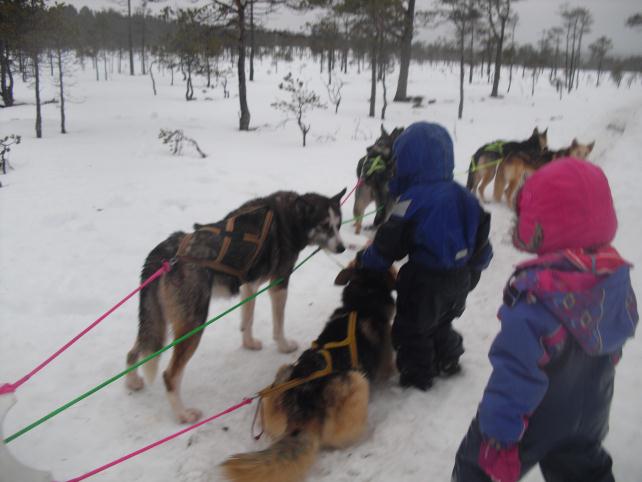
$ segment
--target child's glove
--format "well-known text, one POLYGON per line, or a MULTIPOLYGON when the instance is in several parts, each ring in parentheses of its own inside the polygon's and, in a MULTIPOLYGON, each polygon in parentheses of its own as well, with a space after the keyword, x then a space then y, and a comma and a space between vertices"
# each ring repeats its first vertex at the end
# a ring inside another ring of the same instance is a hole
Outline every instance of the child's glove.
POLYGON ((502 448, 492 439, 482 441, 478 458, 478 464, 491 479, 495 482, 516 482, 520 479, 521 466, 517 444, 507 448, 502 448))

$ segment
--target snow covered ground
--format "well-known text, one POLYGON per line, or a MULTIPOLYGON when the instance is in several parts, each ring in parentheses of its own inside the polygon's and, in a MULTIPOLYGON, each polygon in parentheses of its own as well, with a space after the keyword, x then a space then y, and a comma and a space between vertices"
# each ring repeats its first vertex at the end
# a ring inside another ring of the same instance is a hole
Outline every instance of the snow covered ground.
MULTIPOLYGON (((69 88, 68 135, 59 135, 57 104, 44 105, 44 139, 34 139, 32 104, 0 110, 0 135, 21 134, 24 142, 11 152, 12 171, 0 181, 0 381, 15 381, 137 285, 141 263, 150 249, 175 229, 189 230, 193 222, 213 222, 247 199, 281 189, 332 194, 354 185, 356 161, 379 133, 379 119, 368 119, 369 73, 350 73, 338 116, 330 109, 312 113, 308 147, 303 150, 295 123, 280 126, 282 116, 269 105, 279 94, 277 84, 290 69, 326 98, 317 65, 310 60, 275 66, 267 59, 257 68, 257 80, 247 88, 254 132, 238 132, 238 101, 234 84, 231 99, 223 99, 221 88, 204 92, 199 78, 196 101, 186 103, 182 83, 170 86, 169 75, 156 74, 159 93, 154 98, 149 78, 114 75, 109 81, 96 82, 93 72, 77 71, 69 88), (196 139, 209 157, 201 160, 187 149, 183 157, 172 157, 157 137, 160 128, 180 128, 196 139)), ((616 247, 639 268, 633 271, 634 287, 642 288, 642 169, 639 158, 642 135, 642 89, 604 85, 597 90, 592 79, 583 79, 581 89, 561 101, 544 78, 531 98, 529 80, 518 71, 510 95, 492 101, 486 81, 478 78, 467 90, 464 120, 457 121, 458 69, 442 65, 412 65, 409 92, 436 101, 419 109, 407 104, 390 104, 385 125, 389 128, 419 120, 438 121, 447 127, 455 140, 458 180, 465 184, 467 161, 479 145, 498 138, 526 139, 534 127, 549 128, 549 146, 560 149, 577 136, 581 142, 597 141, 592 160, 604 168, 611 182, 620 221, 616 247)), ((367 436, 357 445, 345 451, 323 452, 312 472, 311 481, 448 481, 456 450, 476 409, 491 368, 486 355, 499 325, 496 318, 503 286, 514 264, 523 258, 508 241, 513 214, 504 206, 488 205, 493 214, 492 237, 496 257, 469 301, 465 315, 455 323, 466 339, 462 374, 450 380, 439 380, 428 393, 400 389, 393 380, 373 392, 367 436)), ((25 463, 52 471, 56 480, 67 480, 178 430, 159 381, 139 393, 128 393, 120 380, 10 444, 11 451, 25 463)), ((271 340, 270 302, 263 296, 257 303, 256 335, 264 341, 264 350, 254 353, 240 348, 239 316, 236 312, 209 327, 186 372, 182 393, 187 404, 201 408, 208 417, 270 383, 277 367, 299 356, 279 354, 271 340)), ((18 391, 19 400, 6 421, 3 434, 8 435, 122 370, 137 329, 137 300, 131 301, 18 391)), ((200 482, 217 480, 217 465, 232 453, 265 447, 250 437, 253 405, 94 477, 98 481, 163 481, 200 482)), ((638 337, 627 345, 618 372, 607 447, 613 455, 617 481, 642 481, 642 343, 638 337)), ((354 251, 338 257, 320 253, 293 275, 286 313, 286 333, 304 346, 314 339, 339 300, 340 290, 331 284, 340 263, 347 264, 354 251)), ((17 85, 18 101, 33 103, 29 85, 17 85)), ((367 239, 343 228, 346 241, 359 244, 367 239)), ((213 301, 211 316, 231 305, 234 301, 213 301)), ((56 95, 47 76, 43 99, 56 95)), ((344 218, 351 217, 352 199, 344 207, 344 218)), ((389 75, 388 91, 393 91, 396 75, 389 75)), ((542 480, 534 470, 526 480, 542 480)))

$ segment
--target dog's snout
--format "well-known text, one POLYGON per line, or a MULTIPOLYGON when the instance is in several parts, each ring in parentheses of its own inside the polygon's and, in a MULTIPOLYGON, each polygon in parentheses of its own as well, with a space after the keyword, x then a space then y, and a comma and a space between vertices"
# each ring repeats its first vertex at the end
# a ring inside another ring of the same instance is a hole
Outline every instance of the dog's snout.
POLYGON ((343 253, 346 249, 343 243, 339 243, 337 247, 336 248, 336 252, 339 253, 343 253))

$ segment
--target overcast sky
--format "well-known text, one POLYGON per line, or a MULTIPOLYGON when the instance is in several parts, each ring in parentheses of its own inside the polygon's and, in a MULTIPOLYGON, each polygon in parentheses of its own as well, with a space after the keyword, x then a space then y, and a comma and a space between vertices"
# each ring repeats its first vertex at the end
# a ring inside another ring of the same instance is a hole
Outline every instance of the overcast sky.
MULTIPOLYGON (((533 43, 540 39, 542 30, 561 24, 559 13, 560 7, 565 4, 572 6, 584 7, 590 10, 594 18, 593 28, 583 44, 587 45, 600 36, 605 35, 613 40, 615 54, 624 55, 637 54, 642 56, 642 28, 634 29, 625 27, 625 22, 628 17, 638 12, 642 13, 642 0, 520 0, 515 2, 513 8, 519 15, 519 21, 516 31, 516 39, 518 43, 533 43)), ((264 25, 269 28, 286 28, 293 31, 303 31, 306 22, 314 20, 315 15, 309 13, 305 15, 289 12, 280 12, 263 21, 264 25)), ((451 36, 451 30, 447 25, 436 27, 423 28, 416 32, 415 38, 422 40, 431 41, 441 37, 451 36)), ((87 6, 94 9, 100 9, 109 7, 118 8, 119 4, 126 4, 126 0, 66 0, 77 7, 87 6)), ((195 3, 203 3, 207 0, 161 0, 160 4, 175 6, 189 6, 195 3)), ((435 0, 417 0, 417 9, 429 9, 435 4, 435 0)), ((132 0, 132 7, 140 6, 140 0, 132 0)))

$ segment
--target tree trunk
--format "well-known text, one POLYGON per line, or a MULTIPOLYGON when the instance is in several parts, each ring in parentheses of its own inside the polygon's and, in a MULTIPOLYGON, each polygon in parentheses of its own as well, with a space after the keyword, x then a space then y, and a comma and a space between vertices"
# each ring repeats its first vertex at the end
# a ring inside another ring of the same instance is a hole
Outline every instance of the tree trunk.
POLYGON ((573 28, 572 40, 571 49, 571 53, 569 65, 569 76, 568 80, 567 87, 568 92, 571 92, 573 85, 574 81, 575 59, 576 38, 577 34, 577 19, 573 28))
POLYGON ((462 119, 464 102, 464 88, 465 66, 465 24, 461 24, 460 41, 460 84, 459 88, 460 96, 458 111, 458 119, 462 119))
POLYGON ((188 60, 187 67, 186 92, 186 100, 189 101, 193 99, 193 88, 191 72, 192 62, 188 60))
POLYGON ((131 0, 127 0, 128 10, 128 46, 129 50, 130 68, 130 75, 133 76, 134 74, 134 70, 133 47, 132 27, 131 4, 131 0))
POLYGON ((575 68, 576 72, 576 80, 575 89, 577 90, 579 86, 579 72, 578 68, 581 69, 581 50, 583 34, 584 27, 581 27, 579 35, 578 47, 577 52, 576 64, 575 68))
POLYGON ((492 54, 493 42, 489 40, 489 43, 487 44, 488 52, 487 50, 487 55, 486 70, 487 80, 490 84, 491 68, 492 54))
POLYGON ((383 103, 381 115, 381 120, 384 121, 385 119, 385 114, 388 106, 387 97, 386 78, 385 67, 383 68, 382 81, 383 103))
POLYGON ((239 122, 239 129, 243 131, 249 130, 250 114, 247 102, 245 67, 246 30, 245 25, 245 13, 246 3, 242 0, 235 0, 237 8, 239 29, 238 62, 239 99, 241 112, 239 122))
POLYGON ((11 107, 14 103, 13 85, 14 85, 9 58, 9 47, 0 38, 0 84, 0 93, 5 107, 11 107))
POLYGON ((64 81, 63 83, 64 72, 62 58, 62 52, 60 48, 57 48, 57 56, 59 79, 60 107, 60 119, 61 133, 66 134, 65 102, 64 91, 64 81))
POLYGON ((141 64, 142 76, 146 75, 146 60, 145 56, 146 46, 146 32, 145 17, 145 13, 143 10, 142 17, 142 30, 141 45, 141 64))
POLYGON ((471 22, 470 44, 469 49, 469 57, 470 62, 469 71, 469 84, 472 84, 473 78, 474 54, 474 22, 471 22))
POLYGON ((42 138, 42 121, 41 110, 40 87, 40 83, 39 60, 37 52, 32 55, 34 65, 35 85, 36 111, 36 123, 35 121, 36 137, 38 138, 42 138))
POLYGON ((210 59, 208 55, 206 53, 206 63, 207 83, 207 87, 210 88, 211 86, 211 68, 210 59))
POLYGON ((255 44, 255 38, 254 15, 254 0, 250 0, 250 49, 249 62, 250 66, 249 79, 250 81, 254 81, 254 66, 255 44))
POLYGON ((598 63, 597 79, 596 86, 597 87, 599 87, 600 82, 600 78, 602 67, 603 57, 600 56, 598 63))
POLYGON ((497 42, 495 60, 495 69, 491 97, 498 97, 498 90, 502 63, 503 45, 505 33, 506 18, 502 17, 501 21, 500 34, 499 38, 497 42))
POLYGON ((566 39, 564 67, 564 75, 565 87, 568 83, 569 71, 569 57, 570 35, 570 30, 571 28, 570 23, 567 28, 566 39))
POLYGON ((395 102, 403 101, 407 100, 407 89, 411 56, 414 21, 415 5, 415 0, 409 0, 407 9, 404 14, 404 27, 401 41, 400 64, 400 69, 396 91, 394 99, 395 102))
POLYGON ((152 62, 151 66, 150 64, 149 72, 152 82, 154 96, 158 95, 157 94, 157 92, 155 80, 153 73, 153 68, 154 62, 152 62))
POLYGON ((106 49, 103 53, 104 74, 104 80, 106 81, 108 80, 107 65, 107 54, 106 49))
POLYGON ((370 101, 369 116, 374 118, 375 114, 376 93, 377 73, 377 42, 373 42, 371 54, 371 64, 372 68, 371 77, 371 92, 370 101))
POLYGON ((535 92, 536 76, 537 70, 538 69, 534 68, 532 70, 532 95, 533 97, 535 92))

